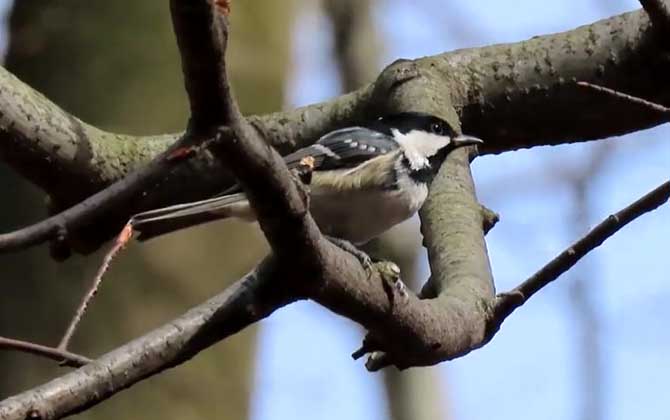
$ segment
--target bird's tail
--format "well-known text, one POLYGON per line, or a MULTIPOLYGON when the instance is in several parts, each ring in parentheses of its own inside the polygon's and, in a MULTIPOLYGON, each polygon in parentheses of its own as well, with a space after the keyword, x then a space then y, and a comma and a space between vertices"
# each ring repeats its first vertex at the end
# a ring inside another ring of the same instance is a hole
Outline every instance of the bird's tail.
POLYGON ((175 205, 148 211, 134 215, 129 222, 135 231, 141 233, 138 239, 145 240, 181 229, 217 220, 233 217, 249 220, 256 219, 244 193, 235 193, 216 197, 200 201, 175 205))

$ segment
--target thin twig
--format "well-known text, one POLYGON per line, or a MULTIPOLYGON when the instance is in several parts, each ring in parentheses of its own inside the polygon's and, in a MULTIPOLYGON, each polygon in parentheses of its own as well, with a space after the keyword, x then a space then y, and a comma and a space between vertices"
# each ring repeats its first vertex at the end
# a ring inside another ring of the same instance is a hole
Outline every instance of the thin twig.
POLYGON ((656 103, 645 100, 645 99, 630 95, 613 89, 583 81, 579 81, 576 85, 583 87, 621 99, 630 102, 638 104, 658 112, 670 115, 670 108, 661 105, 656 103))
POLYGON ((45 346, 30 342, 2 337, 0 337, 0 350, 7 350, 28 353, 40 356, 59 362, 63 365, 71 367, 80 367, 91 362, 91 360, 83 356, 64 350, 51 347, 45 346))
POLYGON ((87 292, 83 297, 71 321, 58 346, 58 350, 66 350, 73 335, 88 307, 90 302, 96 295, 105 273, 108 269, 112 260, 125 246, 131 238, 133 232, 131 224, 127 223, 124 228, 117 238, 112 248, 107 253, 92 282, 91 286, 87 292))
POLYGON ((48 418, 59 418, 79 412, 100 402, 140 381, 186 361, 201 351, 266 317, 276 309, 294 301, 279 284, 283 275, 276 268, 276 262, 269 257, 255 269, 221 293, 166 324, 100 357, 82 369, 68 373, 52 381, 4 400, 0 401, 0 419, 25 419, 27 413, 35 410, 49 414, 48 418))
POLYGON ((537 292, 574 266, 584 256, 597 247, 627 224, 644 214, 653 210, 670 200, 670 181, 663 184, 622 210, 608 217, 595 227, 587 234, 568 248, 533 275, 514 289, 508 292, 500 294, 496 299, 494 311, 496 320, 499 324, 517 308, 522 305, 537 292))

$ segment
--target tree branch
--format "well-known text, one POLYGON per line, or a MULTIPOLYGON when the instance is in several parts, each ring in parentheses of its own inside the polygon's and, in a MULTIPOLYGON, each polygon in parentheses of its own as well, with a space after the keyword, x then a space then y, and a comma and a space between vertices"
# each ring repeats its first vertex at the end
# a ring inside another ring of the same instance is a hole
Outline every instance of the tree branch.
POLYGON ((18 340, 2 337, 0 337, 0 350, 7 350, 28 353, 47 358, 61 363, 66 366, 73 367, 81 367, 91 362, 92 360, 83 356, 64 350, 41 345, 35 343, 18 340))
POLYGON ((670 108, 648 101, 644 99, 601 86, 586 82, 577 82, 578 86, 584 87, 600 93, 606 94, 619 99, 633 103, 639 104, 641 106, 668 116, 670 116, 670 108))
POLYGON ((667 2, 663 0, 640 0, 641 4, 648 15, 653 25, 658 29, 659 33, 665 39, 666 46, 670 37, 670 8, 667 2))
MULTIPOLYGON (((440 116, 458 130, 462 121, 466 130, 479 134, 490 130, 485 151, 494 152, 545 143, 570 141, 575 133, 605 134, 614 129, 602 123, 612 115, 578 116, 567 137, 560 133, 567 128, 547 120, 547 127, 535 127, 519 115, 532 107, 541 118, 563 106, 569 115, 574 105, 557 76, 527 64, 544 47, 559 60, 548 67, 584 81, 599 77, 590 62, 577 67, 572 61, 583 53, 566 54, 551 47, 548 36, 518 44, 460 51, 415 61, 399 61, 385 69, 373 85, 321 105, 245 120, 239 113, 225 76, 225 42, 227 31, 225 17, 205 1, 172 0, 173 13, 193 115, 188 130, 178 145, 126 182, 121 191, 104 190, 131 195, 128 185, 137 187, 157 173, 166 174, 193 143, 200 145, 220 124, 228 125, 230 130, 220 127, 210 149, 240 178, 274 254, 249 275, 216 298, 163 327, 108 354, 77 371, 0 403, 0 419, 25 418, 27 414, 55 418, 81 411, 144 378, 182 362, 208 346, 269 315, 276 308, 306 296, 370 330, 363 352, 374 352, 367 366, 371 371, 392 363, 400 368, 433 364, 460 356, 485 344, 497 330, 500 298, 496 300, 483 235, 483 213, 477 203, 469 167, 468 150, 452 152, 439 172, 422 216, 433 274, 428 292, 420 297, 398 291, 399 272, 395 264, 381 263, 368 275, 355 258, 324 240, 309 214, 307 198, 269 143, 287 149, 312 141, 322 132, 379 113, 405 110, 426 111, 440 116), (500 100, 520 114, 503 123, 497 120, 508 111, 490 106, 500 100), (545 83, 546 91, 525 90, 530 83, 545 83), (489 55, 504 51, 506 68, 499 67, 499 55, 489 55), (200 54, 205 64, 219 69, 217 73, 200 67, 200 54), (199 74, 211 85, 211 92, 197 80, 199 74), (500 131, 487 126, 498 121, 500 131), (472 121, 485 122, 480 128, 472 121), (219 110, 211 113, 208 104, 219 110)), ((577 37, 593 48, 592 61, 611 72, 624 70, 640 51, 619 44, 632 20, 646 23, 639 13, 626 15, 606 24, 550 37, 554 41, 575 45, 577 37), (601 38, 582 40, 590 33, 611 33, 612 25, 620 25, 622 33, 608 45, 601 38), (621 61, 604 59, 602 55, 621 48, 621 61)), ((53 229, 82 227, 100 213, 101 205, 95 200, 74 213, 67 213, 53 229), (85 210, 91 204, 97 210, 85 210)), ((628 40, 639 47, 656 70, 662 66, 649 53, 645 26, 628 40)), ((614 123, 629 128, 662 121, 657 114, 646 119, 633 116, 614 123)), ((584 95, 584 102, 595 101, 595 95, 584 95)), ((603 107, 598 112, 605 114, 613 107, 603 107)), ((658 87, 651 97, 665 91, 658 87)))
MULTIPOLYGON (((584 95, 581 89, 567 81, 576 80, 601 84, 662 103, 670 97, 670 83, 665 76, 670 69, 670 62, 663 59, 666 52, 657 41, 643 10, 621 15, 564 33, 534 38, 524 42, 457 51, 412 61, 417 74, 452 92, 454 108, 461 119, 463 131, 487 139, 481 153, 494 153, 526 147, 588 140, 616 135, 649 127, 665 121, 665 117, 651 110, 642 111, 633 104, 614 100, 603 95, 584 95), (534 119, 519 118, 532 112, 534 119), (612 118, 625 114, 627 118, 612 118)), ((0 105, 9 110, 1 116, 0 133, 0 153, 7 162, 53 195, 58 203, 71 204, 145 163, 174 140, 175 136, 128 138, 123 142, 109 141, 112 135, 78 122, 78 130, 59 130, 59 126, 70 127, 73 119, 5 72, 0 72, 8 86, 0 93, 0 105), (133 145, 133 153, 121 154, 121 170, 107 171, 105 165, 120 162, 110 148, 108 144, 133 145), (44 158, 68 141, 67 153, 57 154, 59 164, 44 166, 44 158), (54 127, 36 126, 41 110, 54 111, 54 127), (83 178, 101 179, 90 190, 65 188, 83 178), (75 158, 75 148, 88 144, 86 158, 75 158), (92 168, 92 162, 101 163, 100 168, 92 168), (31 170, 42 175, 30 176, 31 170)), ((204 151, 170 172, 165 168, 156 188, 141 190, 146 196, 136 193, 133 199, 115 201, 98 212, 99 199, 86 203, 87 212, 75 211, 62 215, 33 241, 23 240, 23 245, 55 238, 59 235, 54 225, 64 226, 70 235, 84 231, 92 249, 118 231, 124 220, 110 221, 108 214, 132 214, 143 209, 201 198, 223 189, 232 182, 225 167, 204 151), (86 214, 87 224, 72 222, 73 214, 86 214), (98 227, 93 233, 83 225, 94 225, 98 227)), ((280 113, 251 117, 249 121, 268 143, 284 153, 312 142, 325 132, 370 117, 380 106, 371 85, 327 102, 280 113)), ((9 244, 17 238, 0 237, 0 248, 17 249, 9 244)), ((419 107, 427 98, 416 95, 419 107)))
POLYGON ((276 309, 294 300, 278 286, 285 273, 280 271, 272 259, 267 259, 257 268, 219 295, 196 307, 169 323, 105 355, 81 368, 33 389, 0 402, 0 420, 25 419, 28 413, 35 412, 42 420, 59 418, 80 412, 104 400, 139 381, 188 360, 200 351, 254 323, 266 317, 276 309))
POLYGON ((185 86, 188 96, 191 110, 190 127, 196 132, 206 133, 221 125, 227 125, 228 121, 226 100, 230 99, 225 63, 225 55, 228 39, 228 27, 224 12, 219 12, 217 8, 204 1, 187 2, 175 0, 171 0, 170 5, 173 24, 180 53, 185 86))
MULTIPOLYGON (((75 371, 53 381, 0 402, 0 420, 24 419, 28 413, 35 412, 43 419, 58 418, 81 411, 104 400, 114 394, 145 378, 190 359, 198 352, 272 313, 276 309, 295 300, 281 283, 290 273, 279 267, 273 259, 266 259, 258 268, 218 296, 188 312, 179 318, 75 371)), ((556 278, 584 255, 632 220, 668 201, 670 197, 670 182, 666 182, 653 191, 623 210, 610 217, 537 273, 512 291, 498 295, 486 341, 490 340, 498 330, 503 320, 538 290, 556 278)), ((380 308, 377 323, 390 322, 395 317, 400 316, 417 303, 413 296, 409 296, 407 301, 380 308)), ((360 284, 360 294, 367 295, 374 287, 374 282, 368 281, 360 284)), ((340 295, 346 294, 346 287, 355 287, 349 282, 339 288, 340 295)), ((383 274, 393 276, 393 270, 381 269, 383 274)), ((428 328, 434 319, 425 319, 428 328)))
POLYGON ((655 209, 667 202, 670 198, 670 181, 668 181, 625 208, 605 219, 582 238, 573 244, 532 276, 511 291, 501 294, 497 297, 494 312, 494 322, 499 326, 502 321, 537 292, 574 266, 578 261, 591 251, 596 248, 626 225, 642 215, 655 209))

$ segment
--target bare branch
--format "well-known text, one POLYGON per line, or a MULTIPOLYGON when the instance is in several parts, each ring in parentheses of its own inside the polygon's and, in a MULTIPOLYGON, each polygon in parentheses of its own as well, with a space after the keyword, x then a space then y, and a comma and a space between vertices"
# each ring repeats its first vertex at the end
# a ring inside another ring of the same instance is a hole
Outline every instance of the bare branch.
MULTIPOLYGON (((53 414, 43 418, 55 418, 82 410, 101 401, 140 380, 184 361, 213 343, 268 315, 277 308, 294 300, 284 281, 294 274, 269 259, 255 271, 223 293, 167 325, 101 358, 83 369, 0 403, 0 419, 23 418, 28 410, 35 409, 44 414, 46 406, 55 410, 53 414), (67 394, 78 399, 63 398, 67 394), (48 398, 36 397, 48 394, 48 398)), ((405 344, 416 339, 416 334, 430 334, 431 328, 453 327, 447 322, 459 320, 457 314, 461 309, 457 299, 453 300, 445 319, 434 317, 445 311, 433 300, 418 301, 411 295, 404 301, 388 301, 387 291, 372 279, 359 278, 343 279, 339 285, 337 273, 352 272, 348 260, 333 260, 324 271, 335 273, 336 277, 326 277, 324 292, 315 295, 332 308, 354 319, 364 319, 367 325, 387 326, 373 331, 397 331, 396 340, 405 344), (427 331, 410 332, 416 325, 399 328, 393 324, 411 322, 420 316, 427 331), (348 306, 351 301, 358 303, 358 307, 348 306), (412 340, 402 341, 407 333, 412 340)), ((619 219, 611 234, 643 212, 648 211, 665 202, 670 194, 670 181, 609 220, 619 219)), ((521 292, 532 296, 526 283, 509 294, 498 295, 495 314, 499 322, 516 307, 521 292)), ((382 273, 393 276, 398 273, 381 269, 382 273)), ((368 346, 367 351, 379 349, 379 346, 368 346)), ((546 284, 548 276, 535 275, 541 278, 546 284)), ((475 347, 486 342, 468 344, 475 347)), ((572 247, 581 250, 579 242, 572 247)), ((567 259, 575 257, 566 251, 567 259)), ((497 328, 490 331, 493 336, 497 328)))
MULTIPOLYGON (((535 38, 519 43, 456 51, 413 61, 417 73, 435 85, 449 89, 464 131, 487 139, 481 153, 494 153, 537 145, 565 143, 606 137, 652 126, 668 120, 654 111, 640 112, 639 107, 626 118, 612 119, 610 115, 625 113, 633 105, 611 100, 603 95, 582 95, 580 87, 566 81, 575 80, 600 83, 660 102, 670 97, 670 89, 656 75, 670 72, 664 51, 649 39, 653 35, 646 13, 640 11, 625 14, 568 32, 535 38), (583 113, 580 109, 598 109, 597 113, 583 113), (533 112, 534 119, 518 117, 533 112)), ((166 182, 160 182, 160 188, 125 189, 124 194, 111 192, 116 197, 102 212, 97 209, 102 196, 86 203, 87 211, 76 207, 45 224, 39 224, 19 233, 0 236, 0 250, 16 249, 57 237, 59 229, 71 235, 86 226, 99 225, 110 218, 109 214, 130 214, 148 207, 201 198, 224 188, 232 182, 223 165, 216 163, 208 153, 201 153, 187 165, 165 167, 154 181, 168 179, 190 188, 168 188, 166 182), (150 194, 138 201, 143 192, 150 194), (178 176, 167 169, 178 170, 178 176)), ((248 118, 250 122, 266 141, 284 153, 314 141, 320 134, 367 117, 380 106, 369 85, 355 92, 324 103, 279 113, 248 118)), ((64 136, 52 127, 40 127, 38 144, 27 141, 36 129, 24 120, 39 120, 19 111, 24 108, 36 115, 40 113, 32 107, 14 103, 21 95, 9 94, 20 90, 20 81, 6 77, 10 90, 0 92, 0 104, 12 111, 1 117, 0 135, 8 136, 12 141, 0 142, 0 153, 21 172, 28 174, 34 166, 30 162, 44 162, 44 155, 58 148, 49 143, 51 135, 58 140, 64 136)), ((138 146, 132 158, 123 168, 136 168, 156 154, 157 143, 167 145, 177 137, 166 136, 161 138, 138 138, 131 141, 138 146)), ((91 143, 96 163, 112 160, 109 156, 95 155, 98 142, 109 141, 109 135, 82 124, 85 140, 72 134, 66 141, 84 148, 85 141, 91 143)), ((60 172, 55 168, 52 179, 59 179, 59 185, 69 185, 93 169, 79 166, 75 172, 76 159, 63 159, 71 170, 60 172)), ((99 242, 114 234, 125 220, 109 221, 113 226, 91 233, 99 242)), ((44 188, 58 195, 60 190, 47 181, 31 178, 44 188)), ((46 100, 33 92, 30 103, 49 104, 46 100)), ((418 107, 428 99, 424 96, 416 95, 418 107)), ((119 173, 111 173, 107 181, 118 179, 119 173)), ((79 200, 91 192, 82 188, 79 200)), ((49 174, 50 168, 40 170, 40 174, 49 174)), ((67 202, 72 202, 76 197, 68 197, 67 202)), ((107 184, 99 182, 96 189, 107 184)))
POLYGON ((129 203, 151 185, 157 182, 176 164, 193 156, 199 148, 199 143, 203 143, 208 139, 204 137, 196 137, 188 132, 172 146, 147 165, 63 212, 37 223, 16 231, 0 235, 0 253, 19 250, 54 239, 59 239, 68 235, 70 231, 78 229, 89 224, 93 219, 106 216, 115 206, 132 207, 129 203))
POLYGON ((583 257, 591 251, 599 246, 623 227, 642 215, 655 209, 667 202, 670 198, 670 181, 663 184, 622 210, 610 216, 595 227, 585 236, 573 244, 532 276, 515 288, 498 296, 496 302, 494 310, 496 322, 500 323, 517 308, 522 305, 537 292, 571 268, 583 257))
POLYGON ((181 53, 185 80, 193 114, 192 123, 210 124, 204 127, 205 131, 220 125, 227 125, 232 129, 235 140, 219 135, 211 149, 232 171, 240 181, 254 209, 260 224, 276 255, 299 255, 308 260, 312 257, 311 267, 319 264, 314 244, 320 240, 320 234, 308 211, 305 194, 301 194, 279 154, 263 140, 242 115, 231 91, 226 74, 225 50, 228 33, 227 17, 205 1, 196 2, 172 0, 171 5, 175 30, 181 53))
POLYGON ((602 93, 606 94, 619 99, 638 104, 654 111, 670 116, 670 108, 661 105, 635 96, 629 95, 619 91, 602 86, 586 82, 577 82, 577 85, 602 93))
MULTIPOLYGON (((201 350, 222 339, 267 316, 276 309, 295 300, 281 282, 291 275, 271 260, 266 260, 253 272, 210 301, 193 309, 178 319, 108 354, 80 369, 32 390, 25 392, 0 403, 0 420, 21 419, 35 409, 44 419, 57 418, 80 411, 105 399, 138 381, 187 360, 201 350)), ((516 289, 497 297, 491 329, 487 341, 494 335, 503 320, 531 296, 574 264, 584 255, 629 222, 666 202, 670 196, 670 182, 666 182, 630 206, 610 217, 516 289)), ((410 295, 407 301, 383 305, 377 309, 367 307, 368 317, 373 314, 376 324, 402 322, 420 304, 410 295)), ((378 284, 360 279, 352 279, 362 281, 357 291, 349 297, 379 304, 379 299, 370 298, 378 284)), ((329 284, 328 278, 325 285, 329 290, 331 304, 342 299, 348 288, 355 286, 347 282, 340 285, 329 284), (333 294, 336 290, 339 296, 333 294)), ((431 316, 423 319, 426 328, 439 327, 434 320, 431 316)), ((357 309, 343 307, 342 312, 352 313, 357 309)), ((369 345, 366 351, 374 350, 379 347, 369 345)), ((402 341, 402 329, 396 339, 402 341)), ((459 319, 450 314, 452 320, 459 319)), ((423 300, 424 305, 432 302, 423 300)), ((351 318, 361 318, 360 314, 351 318)))
POLYGON ((58 349, 63 350, 67 349, 70 341, 74 334, 90 303, 97 293, 105 273, 109 267, 113 258, 118 254, 131 238, 132 234, 132 226, 126 225, 116 240, 113 246, 106 254, 95 276, 89 289, 83 297, 79 305, 58 346, 58 349))
MULTIPOLYGON (((228 83, 226 79, 224 55, 227 44, 227 26, 225 21, 214 19, 212 14, 217 10, 229 11, 229 7, 220 6, 213 8, 205 1, 199 5, 176 1, 171 1, 171 9, 176 35, 181 54, 186 87, 191 105, 191 120, 188 132, 205 135, 223 122, 222 117, 227 106, 225 102, 229 98, 221 94, 221 90, 229 91, 228 83), (202 25, 207 21, 214 21, 212 25, 202 25), (220 89, 211 89, 215 85, 220 89)), ((133 232, 132 224, 127 224, 117 238, 114 245, 106 255, 89 289, 83 298, 58 347, 61 351, 66 349, 90 302, 97 292, 103 277, 113 258, 130 240, 133 232)), ((193 152, 191 144, 180 148, 175 148, 169 157, 186 157, 193 152)))
POLYGON ((147 165, 66 211, 23 229, 11 233, 0 235, 0 252, 6 252, 20 249, 61 236, 86 224, 92 219, 108 212, 111 206, 124 205, 162 177, 176 164, 195 155, 211 137, 214 129, 222 122, 224 105, 217 89, 207 89, 203 83, 210 83, 219 89, 228 89, 224 70, 219 64, 225 51, 227 32, 225 23, 215 26, 220 31, 212 31, 211 38, 207 26, 200 28, 192 26, 192 22, 210 18, 211 10, 187 6, 178 7, 180 3, 172 1, 173 17, 179 45, 184 48, 183 66, 187 89, 191 95, 191 108, 197 113, 193 115, 189 130, 173 145, 147 165), (182 30, 189 30, 188 36, 182 30))
POLYGON ((43 420, 59 418, 85 410, 139 381, 188 360, 200 351, 223 339, 232 335, 249 325, 266 317, 276 309, 293 301, 278 285, 284 275, 272 260, 266 260, 256 269, 217 296, 194 308, 175 320, 105 355, 81 368, 33 389, 17 395, 0 402, 0 420, 25 419, 28 412, 35 411, 43 420))
POLYGON ((18 340, 2 337, 0 337, 0 350, 7 350, 28 353, 43 357, 59 362, 63 365, 71 367, 81 367, 91 362, 92 360, 80 355, 61 349, 40 345, 35 343, 18 340))
MULTIPOLYGON (((519 121, 520 109, 541 103, 547 113, 566 103, 551 98, 566 86, 550 74, 536 93, 527 86, 543 75, 547 47, 560 58, 561 54, 546 46, 558 39, 573 42, 564 34, 506 46, 510 69, 522 74, 506 74, 497 61, 496 48, 463 51, 422 60, 397 62, 384 70, 374 85, 324 104, 247 121, 238 110, 225 75, 225 43, 228 28, 224 13, 213 9, 210 1, 172 0, 173 14, 193 116, 183 140, 151 165, 166 174, 172 167, 166 163, 193 154, 192 144, 200 145, 217 129, 211 150, 233 171, 245 188, 274 254, 247 277, 216 298, 176 320, 74 372, 0 403, 0 419, 21 418, 34 413, 43 418, 53 418, 81 411, 144 378, 187 360, 199 351, 272 313, 277 308, 305 296, 363 325, 370 331, 363 352, 382 350, 380 359, 373 355, 368 366, 371 371, 392 363, 400 368, 433 364, 460 356, 487 343, 506 315, 534 292, 535 282, 495 298, 483 233, 484 214, 476 200, 467 151, 461 149, 450 155, 441 170, 421 219, 429 233, 428 244, 433 272, 432 293, 421 297, 396 291, 400 273, 395 265, 381 262, 369 276, 355 259, 323 238, 308 212, 307 197, 270 144, 291 148, 314 140, 321 132, 376 112, 407 110, 427 111, 441 116, 458 130, 459 118, 477 134, 493 128, 472 123, 485 117, 495 122, 508 111, 517 113, 518 131, 503 121, 492 135, 488 152, 508 150, 541 141, 565 141, 557 125, 530 127, 528 121, 519 121), (545 50, 544 64, 529 65, 529 50, 545 50), (488 84, 485 90, 481 80, 472 80, 473 74, 481 75, 488 84), (212 84, 208 92, 198 77, 212 84), (502 100, 509 106, 489 108, 502 100), (203 62, 219 71, 199 67, 203 62)), ((608 37, 608 43, 590 41, 594 50, 587 68, 559 67, 559 71, 592 80, 597 72, 590 65, 614 71, 620 64, 604 58, 623 37, 608 37)), ((97 216, 92 210, 77 220, 61 215, 67 223, 55 224, 59 232, 97 216)), ((590 130, 586 120, 581 120, 567 136, 590 130)), ((642 119, 629 124, 652 124, 662 120, 655 113, 654 119, 642 119)), ((590 134, 610 133, 612 126, 600 126, 590 134)), ((623 51, 622 59, 625 63, 636 54, 623 51)), ((140 185, 147 173, 141 172, 136 183, 140 185)), ((597 34, 606 30, 596 24, 597 34)), ((580 58, 581 51, 568 59, 580 58)), ((637 36, 646 35, 644 27, 637 36)))
POLYGON ((223 92, 229 90, 225 65, 225 55, 228 38, 228 27, 224 11, 206 1, 187 2, 175 0, 171 0, 170 5, 173 25, 180 53, 185 85, 189 99, 191 112, 190 127, 197 132, 206 132, 218 126, 227 124, 225 111, 227 96, 223 92))

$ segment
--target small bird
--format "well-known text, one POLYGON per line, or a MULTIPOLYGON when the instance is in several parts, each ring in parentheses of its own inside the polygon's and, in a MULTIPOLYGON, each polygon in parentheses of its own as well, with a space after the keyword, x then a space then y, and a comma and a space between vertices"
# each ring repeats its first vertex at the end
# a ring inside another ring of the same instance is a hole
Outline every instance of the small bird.
MULTIPOLYGON (((342 244, 342 240, 358 245, 365 243, 415 214, 428 196, 428 185, 448 153, 459 147, 482 143, 479 138, 463 135, 457 135, 447 122, 435 116, 422 113, 401 113, 381 117, 365 125, 338 129, 325 135, 312 145, 298 150, 284 157, 288 169, 298 168, 306 158, 313 164, 310 186, 310 211, 322 232, 342 244)), ((206 200, 176 205, 140 213, 132 217, 130 222, 140 234, 140 239, 145 239, 186 227, 215 220, 233 217, 251 221, 255 220, 254 212, 240 186, 234 186, 221 195, 206 200)))

